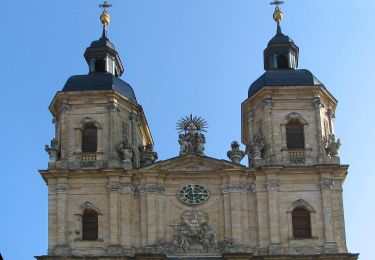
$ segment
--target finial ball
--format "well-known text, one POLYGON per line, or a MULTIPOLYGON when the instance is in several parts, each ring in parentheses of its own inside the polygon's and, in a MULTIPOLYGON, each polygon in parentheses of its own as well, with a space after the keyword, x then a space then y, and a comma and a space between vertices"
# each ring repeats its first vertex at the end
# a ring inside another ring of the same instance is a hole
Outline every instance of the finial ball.
POLYGON ((283 17, 283 12, 281 10, 277 8, 274 13, 273 15, 273 19, 277 22, 279 23, 279 21, 280 23, 283 17))
POLYGON ((108 26, 110 22, 110 17, 108 13, 107 12, 103 12, 101 16, 100 17, 101 22, 104 26, 108 26))

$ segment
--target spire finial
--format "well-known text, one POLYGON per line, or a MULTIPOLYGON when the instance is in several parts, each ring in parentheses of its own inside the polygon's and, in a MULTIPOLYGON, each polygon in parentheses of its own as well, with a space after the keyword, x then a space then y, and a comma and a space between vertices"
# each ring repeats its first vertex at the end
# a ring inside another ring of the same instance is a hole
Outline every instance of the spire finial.
POLYGON ((105 38, 107 38, 107 28, 110 22, 110 17, 108 13, 108 8, 112 7, 112 4, 111 4, 106 1, 103 2, 103 3, 98 6, 101 8, 103 8, 103 11, 100 17, 101 22, 103 25, 103 33, 102 37, 105 38))
POLYGON ((275 10, 273 14, 273 18, 277 24, 277 34, 282 34, 280 24, 283 17, 283 13, 280 8, 279 6, 285 3, 283 2, 285 1, 275 0, 269 4, 271 5, 275 5, 275 10))

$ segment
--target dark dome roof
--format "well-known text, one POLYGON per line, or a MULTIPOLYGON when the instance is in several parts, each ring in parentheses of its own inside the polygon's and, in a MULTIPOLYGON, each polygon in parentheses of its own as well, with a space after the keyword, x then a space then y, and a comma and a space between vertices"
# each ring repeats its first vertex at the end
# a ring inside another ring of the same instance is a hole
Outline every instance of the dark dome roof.
POLYGON ((104 73, 98 74, 93 73, 88 75, 79 75, 71 76, 67 81, 62 91, 64 92, 69 91, 84 91, 95 90, 93 91, 102 90, 114 90, 127 97, 133 101, 137 103, 137 101, 133 90, 131 86, 127 83, 113 75, 108 73, 104 73))
POLYGON ((255 81, 251 85, 248 91, 248 97, 251 97, 253 95, 263 87, 266 86, 305 86, 324 85, 309 71, 304 69, 298 70, 291 69, 289 70, 271 70, 267 71, 255 81))
POLYGON ((92 42, 90 46, 90 48, 98 48, 107 47, 112 49, 115 50, 115 49, 114 45, 110 42, 108 38, 104 37, 99 38, 101 39, 92 42))
POLYGON ((276 44, 290 43, 294 43, 292 39, 288 36, 281 33, 278 33, 268 42, 268 46, 276 44))

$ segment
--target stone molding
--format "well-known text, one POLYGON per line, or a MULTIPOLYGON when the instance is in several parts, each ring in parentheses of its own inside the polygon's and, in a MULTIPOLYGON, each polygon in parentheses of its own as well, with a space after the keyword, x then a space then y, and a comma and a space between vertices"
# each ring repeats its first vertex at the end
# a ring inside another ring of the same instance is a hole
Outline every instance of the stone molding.
POLYGON ((101 211, 91 202, 89 201, 87 201, 83 203, 80 207, 82 210, 83 211, 87 209, 93 210, 99 214, 100 215, 102 215, 101 211))

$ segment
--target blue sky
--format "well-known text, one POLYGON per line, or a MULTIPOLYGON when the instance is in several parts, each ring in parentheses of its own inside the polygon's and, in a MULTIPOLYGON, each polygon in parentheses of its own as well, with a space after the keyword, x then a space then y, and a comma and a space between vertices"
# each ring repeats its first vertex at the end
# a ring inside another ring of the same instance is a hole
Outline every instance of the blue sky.
MULTIPOLYGON (((121 78, 132 85, 139 102, 144 108, 160 160, 176 156, 179 150, 175 125, 180 117, 193 113, 201 116, 208 121, 209 127, 207 135, 206 154, 213 157, 224 159, 233 139, 240 140, 240 104, 246 99, 248 86, 263 73, 263 50, 276 29, 272 16, 273 10, 268 1, 252 0, 192 0, 188 1, 174 0, 114 0, 110 12, 112 20, 109 30, 109 37, 116 47, 125 66, 125 73, 121 78)), ((7 260, 32 259, 34 255, 46 254, 47 247, 47 187, 37 171, 47 167, 48 157, 44 150, 44 144, 48 144, 53 135, 54 128, 48 106, 55 93, 61 89, 69 76, 89 72, 83 56, 86 47, 101 34, 99 1, 87 0, 73 1, 13 0, 1 6, 0 46, 2 51, 0 66, 1 86, 0 102, 1 136, 0 251, 7 260)), ((341 163, 351 164, 344 188, 344 200, 348 251, 361 253, 361 260, 372 259, 371 242, 375 229, 372 224, 375 213, 372 200, 375 196, 372 164, 374 144, 374 84, 375 36, 373 26, 375 2, 368 0, 345 1, 333 0, 288 0, 284 7, 283 33, 290 35, 300 48, 300 68, 308 68, 320 80, 339 101, 336 117, 336 134, 342 140, 341 163)))

